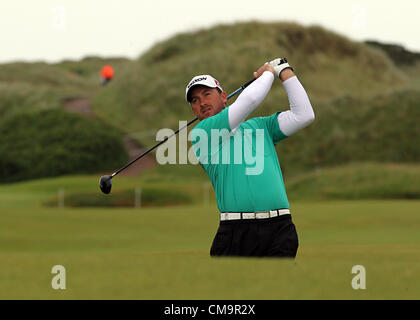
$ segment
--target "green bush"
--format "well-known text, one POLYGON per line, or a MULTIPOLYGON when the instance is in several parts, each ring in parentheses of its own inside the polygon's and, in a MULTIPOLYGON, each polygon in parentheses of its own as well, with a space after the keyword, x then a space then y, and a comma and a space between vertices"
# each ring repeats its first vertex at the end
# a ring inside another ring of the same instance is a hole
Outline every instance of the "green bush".
POLYGON ((123 135, 120 130, 116 129, 97 120, 85 118, 78 115, 66 112, 60 109, 21 113, 9 117, 0 122, 0 182, 11 182, 30 179, 76 173, 91 173, 111 170, 120 166, 128 161, 128 155, 124 147, 122 139, 123 135))

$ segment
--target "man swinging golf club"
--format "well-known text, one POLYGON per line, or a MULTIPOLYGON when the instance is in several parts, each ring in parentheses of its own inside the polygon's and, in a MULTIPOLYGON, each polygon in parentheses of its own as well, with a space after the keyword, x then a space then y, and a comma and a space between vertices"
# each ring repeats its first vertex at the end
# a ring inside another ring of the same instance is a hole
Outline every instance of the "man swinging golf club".
POLYGON ((193 78, 186 87, 186 99, 190 104, 193 112, 200 121, 191 132, 192 137, 200 130, 208 134, 195 135, 201 138, 192 141, 196 156, 212 183, 216 195, 218 208, 220 212, 220 224, 212 244, 210 252, 211 256, 238 256, 283 257, 295 258, 298 247, 298 238, 295 226, 291 218, 289 204, 275 147, 277 143, 310 124, 315 118, 313 110, 307 94, 285 58, 278 58, 261 66, 254 74, 255 80, 239 95, 236 101, 226 108, 227 98, 219 82, 210 75, 200 75, 193 78), (255 117, 245 121, 248 116, 263 100, 271 88, 275 76, 280 78, 287 93, 290 105, 290 110, 275 113, 266 117, 255 117), (227 161, 220 161, 224 150, 228 147, 236 153, 241 153, 239 159, 245 159, 247 152, 259 155, 263 163, 262 169, 252 173, 248 170, 250 165, 244 161, 234 161, 233 156, 227 161), (214 133, 225 129, 229 134, 213 140, 214 133), (235 149, 235 138, 242 137, 243 147, 235 149))

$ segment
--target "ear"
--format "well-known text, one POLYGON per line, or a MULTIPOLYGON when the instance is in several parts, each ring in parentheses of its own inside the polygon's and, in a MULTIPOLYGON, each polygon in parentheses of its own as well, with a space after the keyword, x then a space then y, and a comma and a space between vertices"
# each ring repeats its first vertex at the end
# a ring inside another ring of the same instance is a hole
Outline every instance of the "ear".
POLYGON ((227 95, 225 91, 222 91, 221 96, 222 100, 224 105, 226 105, 227 101, 227 95))

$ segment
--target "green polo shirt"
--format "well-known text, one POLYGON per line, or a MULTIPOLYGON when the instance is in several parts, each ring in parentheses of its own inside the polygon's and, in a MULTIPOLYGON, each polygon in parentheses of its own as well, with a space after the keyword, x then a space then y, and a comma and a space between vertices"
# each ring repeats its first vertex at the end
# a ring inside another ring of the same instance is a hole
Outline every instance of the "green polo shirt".
POLYGON ((279 128, 277 117, 279 112, 267 117, 255 117, 241 123, 235 131, 230 130, 227 107, 218 114, 203 120, 195 126, 191 133, 193 149, 200 164, 206 172, 212 183, 216 195, 218 208, 222 212, 251 212, 275 209, 289 208, 289 205, 280 166, 276 152, 275 145, 281 140, 287 137, 279 128))

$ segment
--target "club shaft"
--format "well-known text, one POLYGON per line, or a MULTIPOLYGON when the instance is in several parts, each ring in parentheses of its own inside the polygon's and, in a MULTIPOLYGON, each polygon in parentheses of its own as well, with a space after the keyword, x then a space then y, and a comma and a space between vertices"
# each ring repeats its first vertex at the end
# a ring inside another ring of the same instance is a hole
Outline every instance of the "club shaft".
MULTIPOLYGON (((150 148, 128 163, 123 167, 118 170, 111 175, 111 179, 122 171, 124 170, 135 162, 137 161, 164 143, 173 136, 177 134, 180 131, 187 127, 198 119, 197 117, 192 120, 187 123, 187 124, 180 128, 170 135, 166 137, 155 145, 150 148)), ((227 96, 227 99, 229 99, 243 90, 248 86, 254 81, 257 79, 255 78, 254 78, 227 96)))
POLYGON ((121 168, 111 175, 111 177, 113 177, 128 167, 133 163, 152 151, 162 144, 164 143, 170 138, 175 135, 181 130, 185 128, 197 120, 198 120, 197 116, 196 118, 188 122, 187 124, 180 128, 170 135, 166 137, 161 141, 152 147, 145 151, 140 155, 136 158, 131 161, 123 167, 121 168))

